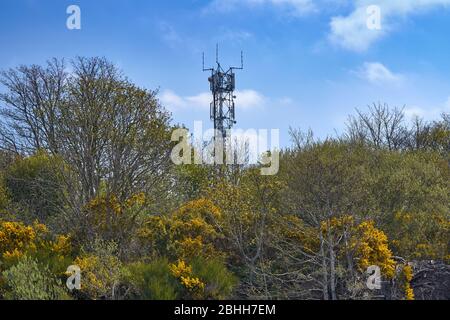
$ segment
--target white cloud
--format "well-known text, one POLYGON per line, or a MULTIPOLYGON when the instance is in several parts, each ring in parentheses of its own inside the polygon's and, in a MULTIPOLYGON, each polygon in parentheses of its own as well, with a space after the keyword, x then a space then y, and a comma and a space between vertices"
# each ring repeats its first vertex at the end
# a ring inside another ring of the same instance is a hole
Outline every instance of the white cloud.
POLYGON ((212 98, 211 93, 207 92, 206 92, 193 96, 191 96, 184 98, 188 106, 196 106, 200 108, 209 108, 212 98))
POLYGON ((266 98, 260 93, 254 90, 243 90, 241 91, 237 90, 235 96, 236 94, 236 104, 237 108, 247 109, 251 109, 257 107, 263 106, 266 102, 266 98))
POLYGON ((166 107, 173 111, 174 110, 176 109, 185 107, 185 100, 174 92, 170 90, 165 90, 160 96, 160 100, 164 107, 166 107))
MULTIPOLYGON (((185 97, 178 95, 173 91, 169 90, 164 90, 160 96, 160 100, 163 105, 172 111, 189 108, 196 109, 209 109, 212 98, 212 94, 209 92, 205 92, 192 96, 187 96, 185 97)), ((266 98, 260 93, 254 90, 237 90, 235 93, 236 97, 235 102, 238 109, 247 110, 263 106, 266 102, 266 98)))
POLYGON ((206 92, 193 96, 188 96, 184 97, 177 94, 171 90, 166 90, 161 93, 160 98, 162 105, 172 111, 189 108, 201 109, 205 109, 209 108, 210 103, 212 99, 210 93, 206 92))
POLYGON ((381 30, 370 30, 367 26, 367 15, 365 6, 358 8, 348 16, 345 17, 341 16, 334 17, 331 19, 330 26, 331 29, 329 38, 332 43, 347 49, 360 52, 368 49, 371 44, 386 34, 388 26, 384 25, 381 30))
POLYGON ((418 106, 415 106, 411 107, 405 108, 404 113, 407 119, 413 119, 417 117, 421 118, 425 118, 427 113, 427 112, 424 108, 416 107, 418 106))
POLYGON ((369 49, 371 45, 395 29, 395 25, 398 20, 414 14, 419 14, 431 9, 446 7, 450 6, 450 0, 356 0, 353 11, 348 16, 336 16, 331 19, 329 39, 335 44, 349 50, 361 52, 369 49), (370 5, 377 5, 381 8, 382 30, 370 30, 367 26, 367 20, 369 16, 366 10, 370 5))
POLYGON ((424 107, 414 106, 405 108, 404 113, 405 111, 405 116, 410 119, 413 119, 417 117, 422 118, 426 120, 432 120, 436 119, 440 117, 442 113, 446 113, 450 112, 450 96, 442 105, 433 107, 424 107))
POLYGON ((313 2, 313 0, 213 0, 207 8, 207 11, 217 11, 222 12, 233 11, 238 9, 243 6, 252 7, 273 6, 271 7, 287 10, 292 14, 297 15, 303 15, 307 13, 312 12, 317 10, 317 8, 313 2))
POLYGON ((367 81, 373 84, 381 85, 382 84, 398 84, 403 80, 403 76, 399 74, 394 73, 381 63, 377 62, 367 62, 356 72, 358 76, 367 81))

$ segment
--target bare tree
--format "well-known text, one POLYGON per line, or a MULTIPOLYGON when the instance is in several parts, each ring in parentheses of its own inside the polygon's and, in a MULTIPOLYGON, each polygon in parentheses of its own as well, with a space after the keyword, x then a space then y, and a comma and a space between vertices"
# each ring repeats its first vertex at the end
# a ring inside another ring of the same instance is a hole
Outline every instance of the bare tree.
POLYGON ((397 150, 403 148, 407 140, 408 132, 405 122, 405 118, 403 110, 395 107, 391 108, 386 104, 373 104, 369 109, 368 113, 364 113, 357 109, 357 116, 355 117, 351 116, 348 121, 346 137, 352 141, 360 141, 371 145, 377 148, 386 148, 389 150, 397 150))
POLYGON ((60 108, 65 98, 68 75, 65 70, 65 62, 53 59, 44 67, 34 65, 21 67, 0 72, 0 83, 4 85, 7 91, 0 95, 0 99, 5 105, 0 112, 4 119, 0 123, 0 147, 19 153, 29 153, 41 148, 49 150, 54 153, 58 152, 57 128, 60 114, 60 108))

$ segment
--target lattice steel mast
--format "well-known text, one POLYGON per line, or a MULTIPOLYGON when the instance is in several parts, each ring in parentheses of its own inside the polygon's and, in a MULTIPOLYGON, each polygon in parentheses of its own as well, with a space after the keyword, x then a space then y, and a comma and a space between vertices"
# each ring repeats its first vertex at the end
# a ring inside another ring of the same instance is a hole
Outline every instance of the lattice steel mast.
POLYGON ((234 91, 235 91, 236 79, 234 71, 243 69, 243 54, 241 50, 241 67, 230 67, 226 72, 224 70, 219 62, 218 51, 218 44, 216 50, 216 68, 205 68, 205 64, 204 53, 203 56, 203 71, 210 71, 211 75, 208 79, 210 85, 210 89, 213 95, 213 101, 210 105, 210 119, 214 122, 215 136, 215 141, 219 136, 224 143, 227 136, 227 130, 231 129, 236 122, 235 114, 234 91))

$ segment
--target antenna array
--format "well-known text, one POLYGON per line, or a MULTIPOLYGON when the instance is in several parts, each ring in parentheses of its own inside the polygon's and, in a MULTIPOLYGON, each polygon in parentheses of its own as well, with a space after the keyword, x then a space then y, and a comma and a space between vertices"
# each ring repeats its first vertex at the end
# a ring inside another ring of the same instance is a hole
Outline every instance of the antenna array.
POLYGON ((219 61, 219 49, 217 44, 216 49, 216 68, 205 68, 205 57, 203 53, 203 72, 210 71, 211 75, 208 79, 210 85, 210 89, 213 95, 213 100, 210 105, 210 117, 214 124, 216 135, 215 139, 220 138, 225 141, 227 134, 227 130, 231 129, 236 123, 235 103, 234 102, 235 97, 234 93, 236 86, 236 81, 235 70, 243 70, 243 52, 241 51, 241 67, 230 67, 226 72, 222 67, 219 61))

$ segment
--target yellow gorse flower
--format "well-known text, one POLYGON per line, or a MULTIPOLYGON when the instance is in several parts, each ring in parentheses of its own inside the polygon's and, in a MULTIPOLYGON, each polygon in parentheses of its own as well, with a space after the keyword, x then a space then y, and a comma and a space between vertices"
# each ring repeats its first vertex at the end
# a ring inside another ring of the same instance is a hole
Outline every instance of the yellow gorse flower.
POLYGON ((358 236, 353 239, 352 244, 353 248, 355 248, 359 258, 358 264, 361 269, 365 270, 371 265, 376 265, 380 267, 385 277, 389 279, 395 277, 395 268, 396 262, 392 259, 393 255, 388 244, 388 239, 385 233, 375 227, 373 221, 365 221, 356 228, 358 236))
POLYGON ((32 253, 43 249, 55 253, 61 257, 69 253, 70 249, 70 241, 68 236, 58 236, 55 241, 50 240, 48 228, 44 225, 36 222, 31 226, 27 226, 20 222, 7 222, 0 222, 0 254, 4 259, 9 261, 16 260, 27 253, 32 253))
POLYGON ((184 275, 190 275, 192 272, 192 267, 186 264, 185 261, 181 260, 180 260, 176 263, 178 264, 172 264, 169 266, 172 273, 176 278, 179 278, 183 276, 184 275))
POLYGON ((195 294, 201 293, 205 288, 205 284, 199 278, 192 275, 192 267, 182 260, 178 260, 177 264, 170 264, 169 267, 171 271, 173 276, 179 279, 181 284, 188 290, 195 294))

